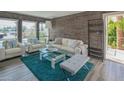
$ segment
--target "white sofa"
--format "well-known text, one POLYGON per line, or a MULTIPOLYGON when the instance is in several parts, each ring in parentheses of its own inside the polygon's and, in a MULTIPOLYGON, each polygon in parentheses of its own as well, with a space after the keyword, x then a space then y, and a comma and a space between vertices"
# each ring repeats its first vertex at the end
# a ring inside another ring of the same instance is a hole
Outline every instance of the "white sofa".
POLYGON ((52 46, 60 49, 65 50, 73 54, 84 54, 82 55, 87 56, 88 54, 88 48, 87 50, 88 46, 88 45, 83 43, 83 41, 79 40, 64 38, 56 38, 54 42, 51 44, 52 46))
POLYGON ((35 38, 33 39, 29 39, 28 42, 26 51, 29 53, 35 52, 39 50, 39 49, 44 47, 46 45, 44 44, 37 39, 35 38))
POLYGON ((20 43, 16 42, 17 43, 17 47, 11 48, 6 48, 4 47, 0 48, 0 61, 10 58, 23 55, 25 54, 25 50, 24 46, 20 43))

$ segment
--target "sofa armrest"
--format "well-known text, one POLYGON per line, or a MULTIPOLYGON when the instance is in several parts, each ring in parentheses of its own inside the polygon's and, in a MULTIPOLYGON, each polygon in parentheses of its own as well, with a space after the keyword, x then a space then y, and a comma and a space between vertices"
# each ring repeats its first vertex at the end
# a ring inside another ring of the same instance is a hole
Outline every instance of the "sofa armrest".
POLYGON ((5 59, 5 48, 0 48, 0 61, 4 59, 5 59))
POLYGON ((18 43, 19 48, 21 48, 21 51, 22 55, 25 54, 26 47, 21 43, 18 43))
POLYGON ((86 44, 81 44, 79 47, 81 48, 82 54, 82 55, 87 56, 88 56, 88 45, 86 44))
POLYGON ((81 54, 82 52, 82 51, 80 47, 76 47, 74 51, 75 51, 75 54, 81 54))

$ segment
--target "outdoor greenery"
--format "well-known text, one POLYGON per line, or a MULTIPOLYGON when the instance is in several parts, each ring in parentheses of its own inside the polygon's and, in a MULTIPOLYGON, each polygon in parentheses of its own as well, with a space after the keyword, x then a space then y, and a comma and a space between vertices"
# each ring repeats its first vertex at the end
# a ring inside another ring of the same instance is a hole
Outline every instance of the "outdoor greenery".
POLYGON ((121 19, 121 20, 114 22, 114 21, 110 19, 108 23, 108 45, 112 48, 116 48, 117 46, 117 28, 120 28, 124 33, 124 18, 121 19))
POLYGON ((112 47, 112 48, 116 48, 117 46, 117 38, 116 27, 116 23, 114 21, 110 20, 108 24, 108 45, 112 47))
POLYGON ((122 18, 122 19, 116 22, 116 26, 122 30, 124 33, 124 18, 122 18))
POLYGON ((40 31, 39 34, 40 41, 45 42, 46 44, 48 37, 45 32, 44 34, 44 32, 45 31, 40 31))

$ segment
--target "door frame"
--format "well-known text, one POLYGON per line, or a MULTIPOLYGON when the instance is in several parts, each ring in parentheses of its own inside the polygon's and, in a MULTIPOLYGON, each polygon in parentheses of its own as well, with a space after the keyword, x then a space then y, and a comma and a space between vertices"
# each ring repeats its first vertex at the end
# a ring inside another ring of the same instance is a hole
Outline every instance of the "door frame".
POLYGON ((103 22, 104 26, 104 60, 107 59, 106 56, 107 44, 108 44, 107 39, 108 38, 107 33, 107 24, 108 16, 113 16, 120 15, 124 15, 124 11, 120 11, 122 12, 115 12, 107 13, 103 14, 103 20, 104 24, 103 22))

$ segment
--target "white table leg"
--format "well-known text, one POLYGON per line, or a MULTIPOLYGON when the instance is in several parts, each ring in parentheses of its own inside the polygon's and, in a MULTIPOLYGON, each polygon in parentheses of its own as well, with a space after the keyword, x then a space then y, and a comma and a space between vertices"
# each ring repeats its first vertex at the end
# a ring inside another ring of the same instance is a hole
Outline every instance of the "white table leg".
POLYGON ((56 64, 55 60, 57 59, 53 58, 51 62, 51 66, 54 70, 55 68, 55 62, 56 64))
POLYGON ((40 60, 42 60, 41 56, 41 52, 40 55, 40 60))
POLYGON ((41 61, 43 57, 43 53, 40 53, 40 59, 41 61))

